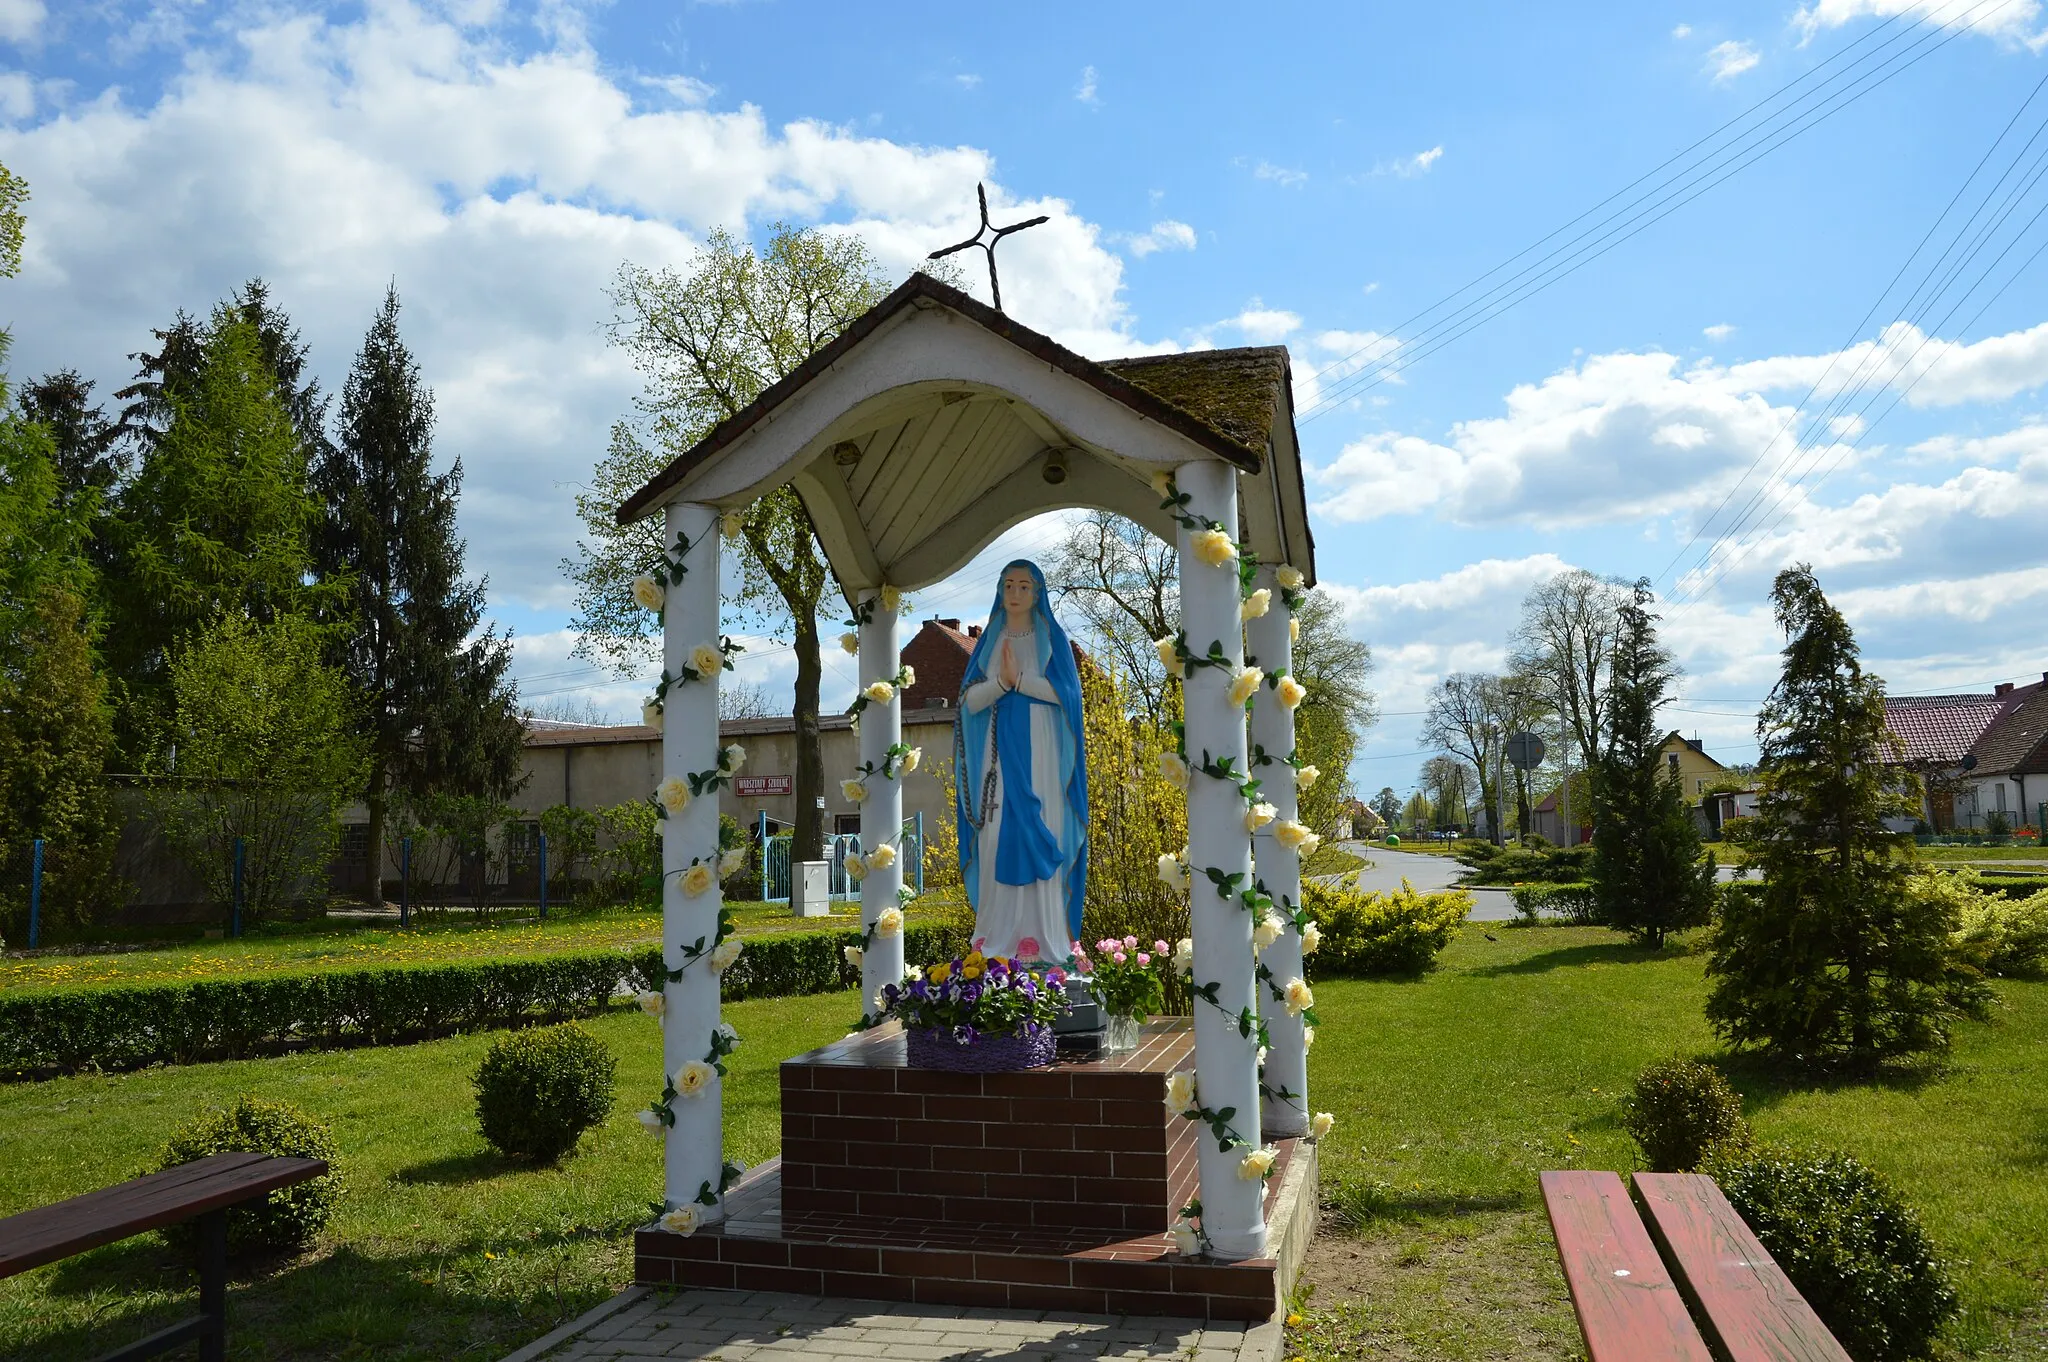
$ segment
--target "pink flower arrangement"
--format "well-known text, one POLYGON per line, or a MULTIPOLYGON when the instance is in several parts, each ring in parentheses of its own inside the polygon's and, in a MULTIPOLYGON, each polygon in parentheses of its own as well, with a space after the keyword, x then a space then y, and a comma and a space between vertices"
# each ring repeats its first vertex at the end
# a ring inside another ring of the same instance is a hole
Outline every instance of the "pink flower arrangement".
POLYGON ((1161 972, 1172 951, 1164 941, 1154 941, 1147 950, 1133 934, 1122 938, 1106 937, 1096 941, 1094 959, 1079 942, 1074 944, 1075 970, 1089 978, 1091 990, 1109 1015, 1144 1020, 1163 1009, 1164 1002, 1161 972))

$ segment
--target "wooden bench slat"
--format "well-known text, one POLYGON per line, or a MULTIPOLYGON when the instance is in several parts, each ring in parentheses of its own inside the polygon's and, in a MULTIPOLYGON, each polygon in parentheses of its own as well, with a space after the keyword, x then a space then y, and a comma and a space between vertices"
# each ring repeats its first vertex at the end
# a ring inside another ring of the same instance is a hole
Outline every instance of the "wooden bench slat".
POLYGON ((1632 1181, 1645 1221, 1677 1277, 1678 1284, 1711 1339, 1729 1362, 1851 1362, 1850 1357, 1779 1267, 1710 1177, 1694 1174, 1637 1173, 1632 1181))
POLYGON ((1637 1212, 1619 1175, 1602 1170, 1542 1171, 1540 1183, 1571 1297, 1592 1362, 1714 1362, 1711 1354, 1637 1212))
POLYGON ((0 1279, 91 1249, 321 1176, 328 1171, 324 1161, 241 1153, 215 1155, 0 1220, 0 1279))

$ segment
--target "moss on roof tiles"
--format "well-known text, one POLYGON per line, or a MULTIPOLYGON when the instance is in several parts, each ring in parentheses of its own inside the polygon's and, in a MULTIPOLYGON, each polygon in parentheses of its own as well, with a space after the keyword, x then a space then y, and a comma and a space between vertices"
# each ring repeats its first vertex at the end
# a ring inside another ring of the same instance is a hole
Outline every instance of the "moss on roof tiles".
POLYGON ((1103 368, 1200 420, 1255 453, 1264 455, 1277 414, 1280 385, 1285 381, 1287 353, 1283 347, 1272 346, 1203 351, 1106 361, 1103 368))

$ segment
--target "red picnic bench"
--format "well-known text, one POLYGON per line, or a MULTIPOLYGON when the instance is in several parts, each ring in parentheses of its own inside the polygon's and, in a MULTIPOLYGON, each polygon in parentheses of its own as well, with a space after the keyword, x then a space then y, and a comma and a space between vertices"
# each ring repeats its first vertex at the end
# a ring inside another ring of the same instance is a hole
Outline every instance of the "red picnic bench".
POLYGON ((227 1208, 326 1174, 328 1167, 324 1161, 246 1153, 215 1155, 0 1220, 0 1279, 153 1229, 197 1218, 200 1249, 200 1313, 104 1356, 100 1362, 121 1362, 155 1356, 197 1339, 202 1362, 220 1362, 225 1357, 226 1217, 227 1208))
POLYGON ((1592 1362, 1851 1362, 1846 1353, 1710 1178, 1696 1174, 1634 1174, 1634 1202, 1616 1173, 1573 1170, 1540 1173, 1540 1181, 1566 1281, 1592 1362))

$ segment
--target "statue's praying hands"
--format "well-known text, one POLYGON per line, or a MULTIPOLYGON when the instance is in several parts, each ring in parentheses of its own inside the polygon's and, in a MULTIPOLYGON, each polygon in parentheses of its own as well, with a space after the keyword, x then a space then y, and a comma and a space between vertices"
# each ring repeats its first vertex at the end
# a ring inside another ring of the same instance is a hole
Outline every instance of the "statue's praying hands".
POLYGON ((1020 675, 1017 662, 1013 653, 1010 639, 1006 635, 1000 643, 999 680, 1005 690, 1012 691, 1016 689, 1019 683, 1020 675))

